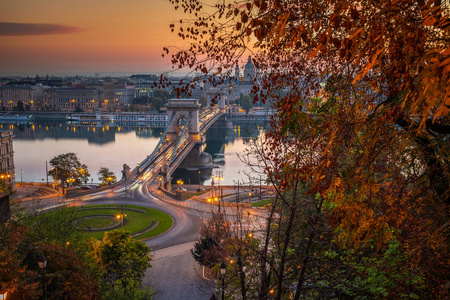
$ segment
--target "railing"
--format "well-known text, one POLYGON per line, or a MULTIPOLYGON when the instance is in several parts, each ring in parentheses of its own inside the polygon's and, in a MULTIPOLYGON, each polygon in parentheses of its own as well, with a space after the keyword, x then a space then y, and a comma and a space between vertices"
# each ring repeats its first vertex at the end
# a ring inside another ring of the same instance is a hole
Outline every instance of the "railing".
MULTIPOLYGON (((165 150, 166 147, 162 149, 160 149, 161 144, 162 144, 166 137, 169 126, 167 126, 162 135, 159 141, 151 155, 147 157, 142 161, 137 169, 138 173, 142 170, 144 170, 150 163, 153 159, 157 152, 158 152, 161 150, 165 150)), ((168 125, 172 123, 175 114, 172 114, 171 118, 169 121, 168 125)))
POLYGON ((200 127, 200 132, 203 133, 210 128, 212 124, 216 122, 217 120, 218 119, 224 115, 225 114, 218 111, 220 110, 216 110, 216 111, 212 117, 205 121, 206 120, 201 119, 200 121, 202 124, 201 129, 200 127))

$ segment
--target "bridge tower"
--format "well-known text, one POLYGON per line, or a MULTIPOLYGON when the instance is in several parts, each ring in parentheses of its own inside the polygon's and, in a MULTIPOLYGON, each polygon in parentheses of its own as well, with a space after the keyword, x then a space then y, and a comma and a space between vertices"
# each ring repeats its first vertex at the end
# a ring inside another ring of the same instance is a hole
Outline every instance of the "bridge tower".
MULTIPOLYGON (((177 140, 179 135, 186 125, 190 139, 199 143, 201 143, 199 116, 199 109, 201 105, 199 104, 197 99, 168 99, 165 106, 167 109, 168 120, 172 120, 167 127, 166 137, 170 140, 177 140)), ((172 178, 168 168, 168 166, 164 166, 161 171, 162 179, 161 183, 166 190, 171 190, 171 182, 172 178)))
POLYGON ((206 93, 208 95, 208 99, 207 100, 208 106, 211 105, 212 98, 215 97, 216 97, 216 105, 218 102, 219 108, 221 113, 226 113, 226 95, 225 91, 221 90, 212 89, 206 93), (217 98, 218 96, 218 100, 217 98))
POLYGON ((196 141, 200 141, 199 128, 200 130, 199 121, 199 109, 201 105, 199 104, 197 99, 168 99, 166 106, 167 109, 168 119, 173 121, 168 125, 167 132, 167 137, 170 139, 176 138, 181 131, 184 126, 188 126, 188 132, 191 139, 196 141), (186 120, 190 119, 188 123, 186 125, 186 120))

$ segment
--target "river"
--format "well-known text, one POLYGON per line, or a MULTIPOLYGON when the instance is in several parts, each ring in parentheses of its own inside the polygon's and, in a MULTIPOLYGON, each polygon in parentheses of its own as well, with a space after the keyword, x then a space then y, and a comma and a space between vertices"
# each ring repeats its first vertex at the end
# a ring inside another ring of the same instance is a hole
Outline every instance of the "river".
MULTIPOLYGON (((125 163, 133 168, 154 150, 164 129, 145 127, 114 127, 107 125, 73 125, 65 123, 45 122, 35 122, 31 124, 0 124, 0 129, 13 131, 14 135, 13 145, 16 176, 16 182, 46 182, 46 165, 51 168, 49 161, 57 155, 69 152, 73 152, 77 154, 81 162, 87 165, 91 176, 88 183, 97 184, 98 180, 97 172, 102 167, 107 167, 116 174, 117 179, 122 178, 121 171, 125 163)), ((200 184, 210 184, 212 175, 223 175, 222 185, 231 185, 236 184, 238 180, 244 184, 248 184, 249 180, 247 174, 252 172, 238 156, 244 154, 249 139, 257 136, 263 132, 263 128, 257 125, 234 124, 230 127, 226 128, 211 127, 206 133, 206 143, 204 151, 212 154, 214 168, 209 170, 202 170, 200 178, 200 184)), ((179 171, 174 174, 174 181, 181 179, 187 184, 199 184, 199 176, 198 171, 179 171)), ((50 176, 48 182, 52 182, 50 176)))

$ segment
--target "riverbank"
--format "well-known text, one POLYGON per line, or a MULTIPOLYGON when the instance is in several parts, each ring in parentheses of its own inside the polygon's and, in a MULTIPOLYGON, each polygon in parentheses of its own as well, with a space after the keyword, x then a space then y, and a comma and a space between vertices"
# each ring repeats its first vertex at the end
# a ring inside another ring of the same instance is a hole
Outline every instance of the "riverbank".
MULTIPOLYGON (((68 116, 71 116, 79 113, 71 111, 50 111, 30 110, 25 111, 11 111, 11 114, 23 116, 33 115, 33 121, 50 121, 61 122, 66 121, 68 116)), ((242 122, 269 121, 271 114, 266 113, 262 113, 258 111, 253 112, 252 110, 247 114, 244 112, 232 112, 226 116, 232 121, 238 122, 242 122)), ((114 112, 102 111, 101 114, 110 114, 114 112)), ((115 112, 116 114, 120 114, 122 112, 115 112)), ((141 112, 141 114, 145 114, 145 112, 141 112)), ((85 112, 88 113, 94 113, 92 112, 85 112)))

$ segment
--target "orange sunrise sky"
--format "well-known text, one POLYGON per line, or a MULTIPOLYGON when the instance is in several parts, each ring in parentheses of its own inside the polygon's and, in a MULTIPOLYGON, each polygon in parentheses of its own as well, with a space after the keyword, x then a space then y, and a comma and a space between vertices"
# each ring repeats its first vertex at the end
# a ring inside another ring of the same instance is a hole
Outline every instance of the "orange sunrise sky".
POLYGON ((171 67, 168 58, 162 58, 162 46, 183 46, 177 35, 170 32, 169 25, 183 16, 174 10, 168 0, 37 0, 0 0, 0 74, 34 75, 39 74, 76 74, 124 72, 158 73, 170 71, 171 67))

